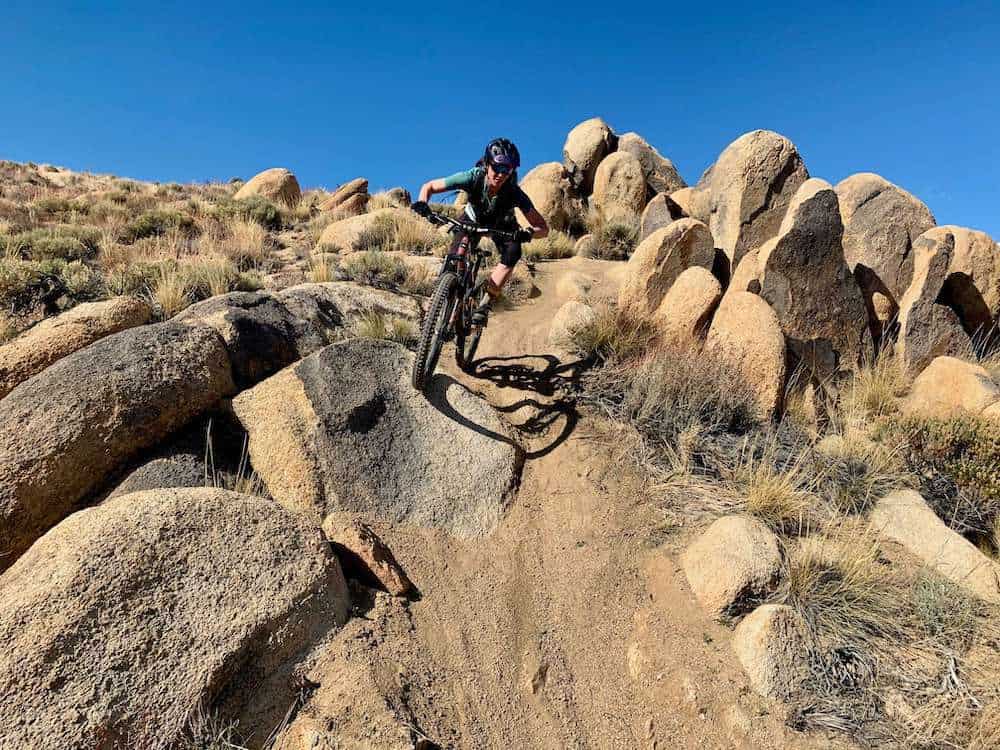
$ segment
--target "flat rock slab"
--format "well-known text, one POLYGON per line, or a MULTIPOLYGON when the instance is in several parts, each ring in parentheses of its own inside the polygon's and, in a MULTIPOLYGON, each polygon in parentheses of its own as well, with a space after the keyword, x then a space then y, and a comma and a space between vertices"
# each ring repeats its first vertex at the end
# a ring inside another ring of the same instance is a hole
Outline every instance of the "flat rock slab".
POLYGON ((516 483, 523 454, 511 436, 510 429, 487 404, 447 376, 436 376, 425 396, 409 384, 413 356, 401 345, 379 340, 355 339, 328 346, 236 397, 233 409, 249 434, 249 452, 254 467, 277 502, 311 512, 318 520, 334 510, 351 510, 394 522, 441 527, 461 536, 488 533, 499 520, 505 500, 516 483))
POLYGON ((880 500, 872 511, 870 522, 873 529, 882 537, 898 543, 947 578, 981 599, 994 604, 1000 603, 1000 565, 986 557, 970 542, 944 524, 918 492, 910 490, 900 490, 889 494, 880 500))
POLYGON ((249 693, 296 652, 346 621, 349 607, 346 585, 336 558, 318 529, 271 501, 210 488, 161 490, 131 494, 75 514, 49 532, 0 577, 0 703, 0 746, 14 748, 172 747, 194 712, 209 706, 223 693, 250 700, 249 693))

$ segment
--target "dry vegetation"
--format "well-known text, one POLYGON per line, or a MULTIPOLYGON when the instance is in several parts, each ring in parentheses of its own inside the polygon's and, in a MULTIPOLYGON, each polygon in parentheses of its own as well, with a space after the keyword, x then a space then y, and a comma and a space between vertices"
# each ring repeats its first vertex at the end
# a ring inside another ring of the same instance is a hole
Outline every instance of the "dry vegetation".
POLYGON ((573 335, 574 350, 596 362, 581 382, 583 403, 610 418, 616 445, 645 471, 666 530, 704 525, 723 514, 746 512, 766 522, 783 540, 784 572, 770 600, 795 607, 807 624, 812 645, 811 672, 803 692, 791 702, 790 723, 799 728, 848 733, 864 746, 927 749, 996 747, 1000 734, 1000 611, 973 598, 912 559, 892 559, 868 529, 865 517, 877 499, 895 488, 917 487, 944 521, 995 556, 1000 529, 1000 427, 970 417, 940 420, 902 416, 897 405, 908 386, 888 356, 869 362, 827 396, 817 410, 787 409, 779 423, 760 422, 751 394, 729 368, 706 352, 677 351, 659 346, 645 324, 608 307, 598 309, 595 322, 573 335))

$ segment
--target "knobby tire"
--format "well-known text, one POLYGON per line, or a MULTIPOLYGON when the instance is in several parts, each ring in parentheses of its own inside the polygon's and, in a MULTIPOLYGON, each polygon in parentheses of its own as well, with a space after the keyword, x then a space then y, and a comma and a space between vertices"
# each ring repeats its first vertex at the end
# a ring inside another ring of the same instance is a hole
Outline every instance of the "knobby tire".
POLYGON ((445 272, 440 277, 433 295, 422 327, 420 340, 416 353, 412 374, 412 385, 418 390, 423 391, 434 372, 443 344, 443 337, 447 329, 458 298, 457 292, 459 283, 457 276, 451 272, 445 272))

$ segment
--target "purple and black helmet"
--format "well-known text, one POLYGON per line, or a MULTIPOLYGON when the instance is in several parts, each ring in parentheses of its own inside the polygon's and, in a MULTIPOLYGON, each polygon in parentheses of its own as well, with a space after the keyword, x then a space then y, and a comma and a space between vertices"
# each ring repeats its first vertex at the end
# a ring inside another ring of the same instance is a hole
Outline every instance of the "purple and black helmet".
POLYGON ((517 148, 510 140, 503 138, 493 139, 487 146, 484 155, 484 161, 487 165, 492 164, 506 167, 511 170, 518 169, 520 162, 520 156, 517 148))

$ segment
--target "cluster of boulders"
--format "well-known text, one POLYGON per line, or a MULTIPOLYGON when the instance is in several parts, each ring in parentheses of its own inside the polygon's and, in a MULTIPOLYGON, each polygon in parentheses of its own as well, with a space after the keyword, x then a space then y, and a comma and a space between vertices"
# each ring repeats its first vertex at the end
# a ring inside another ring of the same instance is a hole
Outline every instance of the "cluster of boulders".
POLYGON ((401 344, 351 337, 360 317, 374 312, 417 321, 422 311, 415 299, 347 282, 301 284, 278 292, 230 293, 192 306, 169 321, 146 325, 150 309, 135 300, 117 299, 67 312, 0 349, 4 390, 0 402, 0 636, 8 647, 0 661, 0 736, 19 747, 160 746, 147 740, 172 744, 198 713, 212 706, 262 740, 297 698, 289 670, 346 621, 351 604, 345 577, 396 596, 411 596, 415 587, 364 519, 423 524, 470 537, 492 531, 518 478, 523 457, 512 431, 493 409, 449 377, 438 376, 424 396, 409 386, 412 356, 401 344), (262 486, 251 495, 204 485, 216 482, 203 448, 208 417, 249 440, 249 460, 262 486), (193 449, 178 437, 200 419, 201 438, 193 449))
MULTIPOLYGON (((760 521, 748 516, 724 516, 713 523, 685 550, 680 561, 693 594, 706 612, 720 621, 737 622, 733 635, 733 648, 754 689, 766 697, 786 699, 794 695, 810 672, 811 661, 819 657, 815 637, 800 613, 789 604, 763 603, 779 591, 784 572, 782 547, 776 534, 760 521)), ((1000 603, 1000 566, 941 520, 919 493, 911 490, 897 490, 877 501, 868 521, 872 537, 900 546, 909 554, 979 599, 994 604, 1000 603)), ((807 538, 799 540, 799 545, 821 545, 835 542, 807 538)))
MULTIPOLYGON (((606 213, 642 211, 641 240, 628 261, 618 306, 654 323, 666 343, 710 349, 733 361, 757 390, 762 413, 773 416, 780 407, 790 373, 800 371, 799 384, 834 389, 840 379, 884 350, 894 354, 906 375, 915 377, 938 357, 970 356, 976 346, 992 342, 1000 305, 1000 251, 993 239, 981 232, 954 226, 937 227, 929 209, 910 194, 874 174, 854 174, 835 186, 810 176, 796 147, 787 138, 769 131, 752 131, 730 144, 693 187, 686 187, 669 162, 633 133, 618 138, 601 119, 582 122, 567 137, 564 165, 545 164, 524 177, 525 189, 556 216, 562 216, 573 200, 583 197, 606 213)), ((575 308, 572 319, 585 320, 589 317, 575 308)))

